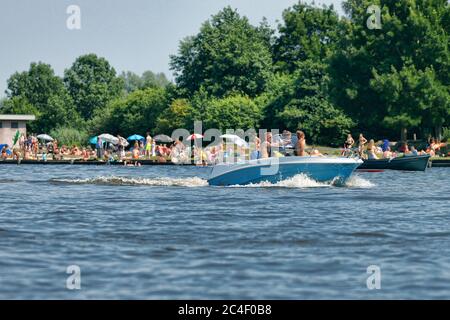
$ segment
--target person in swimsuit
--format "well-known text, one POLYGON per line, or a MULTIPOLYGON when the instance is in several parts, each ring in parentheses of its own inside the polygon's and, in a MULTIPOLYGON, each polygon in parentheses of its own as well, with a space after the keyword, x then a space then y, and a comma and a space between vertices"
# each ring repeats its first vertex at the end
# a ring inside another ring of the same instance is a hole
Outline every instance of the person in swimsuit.
POLYGON ((8 156, 7 155, 6 146, 4 146, 1 151, 1 157, 3 160, 7 159, 8 156))
POLYGON ((305 150, 306 148, 306 141, 304 132, 299 130, 299 131, 296 132, 297 137, 297 141, 295 147, 295 155, 298 156, 305 156, 306 154, 305 150))
POLYGON ((137 148, 135 148, 137 147, 133 148, 132 156, 134 160, 140 159, 139 158, 139 154, 140 154, 138 146, 137 148))
POLYGON ((365 144, 367 143, 367 139, 364 137, 362 133, 359 136, 359 140, 358 151, 361 156, 362 156, 364 149, 365 144))
POLYGON ((373 139, 371 139, 368 144, 367 147, 367 152, 368 158, 369 160, 374 159, 378 159, 378 158, 375 151, 376 147, 375 148, 375 143, 373 139))
POLYGON ((146 137, 145 153, 145 157, 148 157, 150 160, 150 158, 152 154, 152 137, 151 137, 149 132, 147 132, 146 137))
POLYGON ((351 134, 348 134, 347 138, 344 144, 345 149, 351 149, 353 146, 355 142, 351 134))
POLYGON ((265 140, 260 145, 260 158, 267 158, 271 157, 272 149, 271 151, 272 143, 272 133, 270 132, 266 132, 265 135, 265 140))

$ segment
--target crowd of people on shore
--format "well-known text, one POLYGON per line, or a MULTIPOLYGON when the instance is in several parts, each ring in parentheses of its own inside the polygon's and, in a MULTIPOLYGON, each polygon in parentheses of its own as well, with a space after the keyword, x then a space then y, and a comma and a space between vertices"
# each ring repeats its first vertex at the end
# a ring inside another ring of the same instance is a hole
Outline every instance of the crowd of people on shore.
MULTIPOLYGON (((282 134, 274 135, 270 132, 262 134, 261 138, 256 135, 250 138, 246 146, 238 146, 232 143, 219 143, 213 146, 204 147, 195 140, 191 147, 191 141, 184 142, 177 140, 167 143, 157 143, 148 132, 144 139, 132 141, 131 145, 122 136, 116 136, 118 143, 112 143, 97 136, 96 143, 85 147, 75 145, 69 146, 62 144, 56 139, 49 141, 40 141, 37 136, 33 135, 26 136, 22 133, 12 149, 6 145, 0 146, 2 159, 47 161, 48 160, 64 160, 75 159, 81 161, 95 160, 100 161, 121 161, 128 164, 133 163, 138 164, 138 160, 152 160, 160 162, 171 161, 175 163, 180 163, 192 161, 202 165, 213 164, 234 158, 243 160, 264 158, 287 155, 306 155, 306 142, 305 135, 301 130, 292 136, 291 132, 285 130, 282 134)), ((321 155, 316 148, 309 153, 316 155, 321 155)))
MULTIPOLYGON (((1 152, 1 159, 28 160, 37 160, 42 161, 76 159, 80 161, 88 161, 92 160, 109 162, 120 161, 127 165, 139 165, 139 160, 151 160, 163 163, 169 161, 176 163, 185 163, 194 161, 198 165, 206 165, 229 161, 250 160, 272 157, 293 156, 323 156, 317 148, 307 147, 305 133, 300 130, 293 134, 285 129, 281 134, 273 134, 269 132, 249 137, 247 142, 238 146, 234 143, 224 142, 206 147, 196 141, 183 141, 177 140, 166 143, 158 143, 148 132, 144 138, 129 142, 121 136, 115 137, 116 143, 103 140, 101 136, 97 137, 96 143, 86 147, 59 145, 58 140, 46 141, 41 141, 34 135, 20 135, 16 145, 10 150, 7 145, 0 146, 1 152)), ((391 158, 399 156, 406 156, 426 154, 433 156, 437 155, 446 144, 434 138, 430 137, 425 147, 418 149, 414 146, 404 142, 393 144, 386 140, 376 142, 372 139, 368 140, 361 133, 356 141, 349 133, 344 143, 342 155, 346 156, 357 153, 361 158, 370 159, 391 158)))

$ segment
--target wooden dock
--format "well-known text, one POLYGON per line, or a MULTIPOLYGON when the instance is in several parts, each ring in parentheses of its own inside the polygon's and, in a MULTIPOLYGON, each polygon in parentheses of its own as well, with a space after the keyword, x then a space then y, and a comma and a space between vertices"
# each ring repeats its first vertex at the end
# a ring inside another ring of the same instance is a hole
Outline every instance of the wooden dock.
MULTIPOLYGON (((39 160, 19 160, 21 161, 7 159, 9 160, 0 160, 0 165, 48 165, 67 165, 102 166, 108 165, 117 166, 124 166, 126 162, 118 161, 114 161, 110 162, 106 161, 101 161, 93 160, 85 161, 77 159, 57 160, 49 160, 45 161, 39 160)), ((160 162, 153 160, 143 160, 127 160, 126 163, 130 165, 138 162, 141 166, 156 165, 176 165, 170 161, 164 162, 160 162)), ((192 164, 176 164, 187 166, 194 165, 192 164)))

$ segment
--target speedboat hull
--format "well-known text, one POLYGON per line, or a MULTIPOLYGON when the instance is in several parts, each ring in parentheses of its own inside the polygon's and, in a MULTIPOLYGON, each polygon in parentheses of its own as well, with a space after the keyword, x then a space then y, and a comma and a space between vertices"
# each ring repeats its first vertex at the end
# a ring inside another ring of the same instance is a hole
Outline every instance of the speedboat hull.
POLYGON ((430 155, 420 155, 418 156, 407 156, 389 159, 384 159, 364 160, 364 163, 357 169, 367 170, 371 170, 375 169, 382 170, 388 169, 389 170, 418 171, 425 171, 428 165, 430 155))
POLYGON ((291 178, 299 174, 303 174, 314 180, 321 182, 334 181, 338 180, 344 182, 348 179, 357 167, 361 165, 362 161, 358 159, 348 158, 316 157, 293 157, 287 157, 260 159, 231 164, 224 163, 214 166, 209 181, 210 185, 220 186, 239 185, 253 184, 263 182, 277 183, 277 182, 291 178))

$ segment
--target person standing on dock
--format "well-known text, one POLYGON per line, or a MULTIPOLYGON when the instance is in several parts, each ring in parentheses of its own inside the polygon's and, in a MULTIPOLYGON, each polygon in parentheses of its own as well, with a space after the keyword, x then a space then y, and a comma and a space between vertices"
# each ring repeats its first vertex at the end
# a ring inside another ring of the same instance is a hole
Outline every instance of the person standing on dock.
POLYGON ((149 132, 147 132, 146 137, 145 153, 145 157, 149 159, 151 159, 150 158, 152 154, 152 138, 149 132))
POLYGON ((103 154, 102 150, 103 146, 102 145, 102 141, 100 137, 98 137, 97 140, 96 148, 97 154, 97 159, 100 160, 102 159, 103 154))
POLYGON ((151 154, 153 157, 156 156, 156 142, 153 138, 152 143, 152 145, 151 150, 152 150, 151 154))

